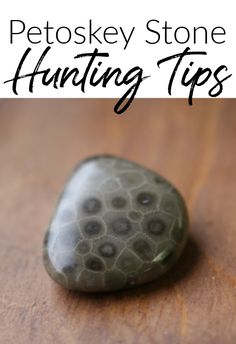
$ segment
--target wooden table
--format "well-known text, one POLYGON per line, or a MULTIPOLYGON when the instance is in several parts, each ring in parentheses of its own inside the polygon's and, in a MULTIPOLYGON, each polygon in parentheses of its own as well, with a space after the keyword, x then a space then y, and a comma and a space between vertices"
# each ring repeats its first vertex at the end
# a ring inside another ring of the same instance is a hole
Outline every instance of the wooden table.
POLYGON ((0 103, 0 202, 1 206, 0 219, 0 344, 70 343, 93 344, 121 343, 136 344, 162 343, 173 344, 181 343, 200 344, 236 344, 236 100, 195 100, 194 106, 189 107, 186 100, 137 100, 122 117, 113 113, 114 100, 5 100, 0 103), (158 281, 132 290, 106 294, 88 295, 65 291, 48 277, 42 264, 41 255, 42 239, 59 192, 71 170, 78 161, 90 155, 106 152, 132 159, 162 173, 176 185, 186 199, 191 219, 190 238, 183 256, 174 269, 158 281))

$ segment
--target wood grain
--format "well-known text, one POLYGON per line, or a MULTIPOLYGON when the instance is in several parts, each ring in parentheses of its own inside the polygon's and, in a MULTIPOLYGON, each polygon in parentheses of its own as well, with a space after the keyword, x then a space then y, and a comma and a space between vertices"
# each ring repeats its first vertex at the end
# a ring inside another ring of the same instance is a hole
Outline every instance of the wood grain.
POLYGON ((122 116, 118 116, 113 113, 114 100, 5 100, 0 103, 0 202, 1 206, 0 217, 0 343, 35 344, 41 343, 122 344, 176 343, 193 344, 236 344, 236 100, 195 100, 194 106, 189 107, 186 100, 136 100, 131 109, 122 116), (179 188, 187 202, 191 221, 189 242, 182 257, 174 269, 158 281, 132 290, 106 294, 90 295, 68 292, 55 284, 47 275, 41 261, 42 238, 58 195, 70 171, 79 160, 98 153, 109 153, 131 159, 158 171, 168 178, 179 188))

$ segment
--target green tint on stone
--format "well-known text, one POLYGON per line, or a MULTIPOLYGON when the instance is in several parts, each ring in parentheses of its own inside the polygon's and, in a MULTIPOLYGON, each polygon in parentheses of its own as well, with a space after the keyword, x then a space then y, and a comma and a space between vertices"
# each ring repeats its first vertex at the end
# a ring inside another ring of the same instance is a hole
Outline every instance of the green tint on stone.
POLYGON ((43 255, 45 268, 51 277, 65 288, 88 292, 95 292, 116 290, 130 287, 151 281, 159 277, 172 267, 179 257, 186 243, 188 219, 185 205, 183 199, 173 185, 161 176, 135 163, 115 157, 101 155, 83 161, 76 169, 67 183, 60 198, 43 243, 43 255))

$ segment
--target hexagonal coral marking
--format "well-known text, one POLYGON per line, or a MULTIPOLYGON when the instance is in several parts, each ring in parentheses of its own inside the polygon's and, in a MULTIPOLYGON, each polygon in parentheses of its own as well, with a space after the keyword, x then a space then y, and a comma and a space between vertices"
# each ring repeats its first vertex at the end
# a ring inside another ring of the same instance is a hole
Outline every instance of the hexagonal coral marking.
POLYGON ((89 197, 83 201, 82 207, 84 212, 89 215, 93 215, 99 213, 101 209, 102 205, 102 204, 99 198, 95 197, 89 197))
POLYGON ((92 246, 90 241, 88 240, 81 240, 77 245, 75 249, 75 252, 79 254, 83 255, 87 253, 91 250, 91 246, 92 246))
POLYGON ((153 241, 148 238, 145 234, 139 233, 137 235, 130 239, 127 243, 127 247, 131 250, 143 261, 151 261, 155 256, 155 252, 156 246, 153 242, 153 241))
POLYGON ((112 235, 116 237, 121 240, 126 240, 136 234, 140 229, 136 223, 128 219, 127 214, 126 212, 114 212, 110 211, 105 214, 103 218, 107 226, 109 236, 110 235, 112 235))
POLYGON ((114 179, 116 178, 110 178, 102 184, 100 188, 101 191, 106 193, 108 192, 110 192, 108 193, 113 192, 119 189, 120 188, 120 184, 114 179))
POLYGON ((125 217, 118 217, 111 222, 111 226, 113 231, 116 235, 123 235, 128 234, 131 229, 131 224, 129 220, 125 217))
POLYGON ((91 239, 98 238, 102 236, 106 231, 106 227, 104 222, 99 216, 96 216, 84 219, 83 219, 79 222, 80 228, 81 231, 84 237, 84 238, 91 239))
POLYGON ((107 268, 111 268, 115 262, 116 258, 122 250, 124 247, 124 243, 118 239, 110 235, 110 236, 105 235, 103 237, 93 241, 93 247, 92 252, 103 259, 107 267, 107 268), (109 249, 109 245, 114 248, 113 250, 109 249))
POLYGON ((102 194, 96 191, 92 191, 92 193, 89 189, 88 192, 84 191, 82 196, 79 197, 76 202, 77 219, 80 220, 80 219, 92 216, 97 216, 103 214, 104 211, 103 196, 102 194))
POLYGON ((125 189, 131 189, 135 188, 139 186, 143 183, 144 179, 142 175, 139 173, 135 171, 129 172, 123 172, 118 174, 117 176, 119 177, 120 181, 120 182, 125 189))
POLYGON ((84 257, 84 264, 86 268, 87 269, 96 272, 101 272, 105 270, 105 266, 103 260, 98 257, 98 256, 90 254, 89 254, 84 257))
POLYGON ((108 193, 104 195, 105 199, 105 202, 108 208, 109 209, 115 211, 115 210, 119 211, 132 209, 130 207, 130 203, 129 194, 123 189, 121 189, 114 192, 108 193))
POLYGON ((155 212, 152 212, 144 216, 142 223, 143 232, 150 237, 153 241, 158 242, 162 241, 165 239, 169 238, 171 229, 174 222, 174 218, 171 216, 167 214, 162 213, 159 211, 155 212))
POLYGON ((115 245, 110 242, 105 242, 101 244, 98 249, 100 254, 103 258, 110 258, 115 256, 117 252, 116 247, 115 245))
POLYGON ((128 249, 125 249, 120 255, 118 259, 117 258, 116 266, 122 271, 126 273, 134 272, 141 266, 142 262, 141 260, 128 249))
POLYGON ((142 185, 142 186, 131 191, 132 199, 132 203, 133 209, 137 211, 141 211, 142 213, 146 213, 148 212, 157 210, 158 201, 158 197, 157 193, 153 191, 153 187, 152 186, 148 184, 147 184, 142 185))

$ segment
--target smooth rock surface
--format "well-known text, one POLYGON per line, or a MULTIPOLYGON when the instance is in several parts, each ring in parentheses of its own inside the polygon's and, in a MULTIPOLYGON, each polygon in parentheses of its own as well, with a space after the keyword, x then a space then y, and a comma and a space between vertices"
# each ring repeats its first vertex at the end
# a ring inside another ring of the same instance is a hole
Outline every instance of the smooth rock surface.
POLYGON ((180 255, 186 242, 188 220, 186 208, 183 199, 175 188, 165 179, 159 175, 135 163, 122 159, 110 156, 98 156, 83 161, 76 169, 66 185, 60 198, 48 230, 44 239, 43 253, 45 267, 50 276, 57 282, 66 288, 89 292, 116 290, 142 284, 154 280, 168 270, 176 261, 180 255))

